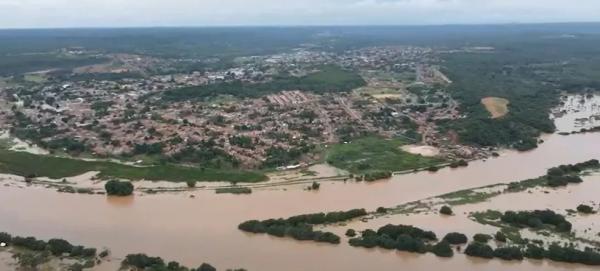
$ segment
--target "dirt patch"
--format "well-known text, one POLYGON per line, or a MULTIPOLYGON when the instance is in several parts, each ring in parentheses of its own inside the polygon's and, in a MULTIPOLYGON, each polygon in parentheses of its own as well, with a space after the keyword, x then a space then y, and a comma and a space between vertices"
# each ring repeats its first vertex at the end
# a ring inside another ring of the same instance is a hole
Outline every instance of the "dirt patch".
POLYGON ((434 157, 439 155, 441 151, 437 148, 430 146, 410 145, 404 145, 406 146, 402 146, 402 150, 412 154, 416 154, 421 155, 427 157, 434 157))
POLYGON ((486 97, 481 100, 481 102, 485 107, 487 111, 491 114, 493 119, 500 118, 506 115, 509 111, 508 106, 510 103, 510 101, 506 99, 502 98, 494 97, 486 97))

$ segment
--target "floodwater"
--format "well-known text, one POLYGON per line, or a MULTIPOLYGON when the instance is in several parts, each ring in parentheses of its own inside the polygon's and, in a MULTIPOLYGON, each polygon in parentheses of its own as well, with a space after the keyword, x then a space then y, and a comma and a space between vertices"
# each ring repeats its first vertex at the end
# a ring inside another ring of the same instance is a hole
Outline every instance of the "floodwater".
MULTIPOLYGON (((87 246, 110 248, 116 260, 109 264, 100 266, 99 270, 114 270, 118 265, 118 259, 129 253, 141 252, 177 261, 189 266, 198 266, 204 261, 221 268, 243 268, 254 270, 429 270, 441 267, 452 270, 593 270, 589 267, 530 261, 511 263, 498 260, 488 261, 468 258, 458 255, 451 259, 441 259, 431 255, 417 255, 397 252, 352 248, 345 244, 337 245, 315 244, 260 235, 250 235, 237 230, 237 225, 245 220, 284 217, 305 213, 363 208, 372 210, 380 206, 389 207, 458 190, 514 181, 541 176, 549 167, 600 158, 600 132, 567 136, 553 135, 544 136, 545 143, 536 150, 524 153, 506 151, 499 158, 473 162, 466 168, 441 170, 436 173, 423 172, 398 176, 390 180, 372 183, 337 182, 323 183, 319 192, 296 189, 267 191, 259 190, 250 195, 218 195, 208 191, 195 192, 195 198, 189 198, 187 194, 169 194, 140 196, 118 199, 97 195, 64 194, 38 187, 23 188, 0 186, 0 230, 19 235, 29 235, 44 239, 59 237, 87 246)), ((444 232, 441 227, 434 229, 440 236, 444 232)), ((444 221, 433 221, 438 224, 444 221)))

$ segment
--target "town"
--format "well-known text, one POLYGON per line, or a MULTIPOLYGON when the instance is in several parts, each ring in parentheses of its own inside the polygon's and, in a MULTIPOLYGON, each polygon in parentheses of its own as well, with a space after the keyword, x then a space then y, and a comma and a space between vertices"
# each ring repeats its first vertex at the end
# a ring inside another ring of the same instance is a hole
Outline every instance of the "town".
POLYGON ((442 157, 450 159, 471 159, 489 156, 488 150, 459 145, 456 135, 439 131, 437 123, 461 118, 458 102, 452 99, 445 87, 451 82, 441 70, 435 49, 407 46, 371 47, 335 53, 300 48, 288 53, 236 58, 232 67, 224 69, 208 69, 179 72, 176 68, 183 62, 213 62, 218 60, 161 59, 142 55, 110 54, 88 51, 83 48, 64 48, 61 53, 76 55, 93 55, 110 59, 105 63, 79 67, 69 72, 48 70, 5 79, 3 106, 0 115, 0 127, 55 152, 75 155, 88 154, 99 158, 160 156, 171 161, 181 163, 199 163, 212 167, 237 167, 247 169, 270 168, 311 163, 320 159, 323 146, 347 143, 360 136, 374 135, 386 138, 403 138, 409 143, 437 148, 442 157), (319 84, 318 80, 335 80, 339 77, 340 88, 332 89, 311 86, 319 84), (306 89, 288 82, 305 80, 310 81, 306 89), (244 86, 258 86, 256 93, 243 91, 244 86), (211 93, 196 97, 203 89, 211 87, 211 93), (229 86, 228 91, 219 92, 220 86, 229 86), (240 90, 233 89, 239 84, 240 90))

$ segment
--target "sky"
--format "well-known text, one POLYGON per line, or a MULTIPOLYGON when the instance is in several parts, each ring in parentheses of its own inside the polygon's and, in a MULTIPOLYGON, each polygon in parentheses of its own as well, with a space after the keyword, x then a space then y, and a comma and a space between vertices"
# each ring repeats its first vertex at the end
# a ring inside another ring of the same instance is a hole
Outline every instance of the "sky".
POLYGON ((0 28, 44 28, 67 27, 112 27, 193 26, 316 25, 412 25, 459 24, 528 23, 557 22, 587 22, 600 21, 600 0, 0 0, 0 28))

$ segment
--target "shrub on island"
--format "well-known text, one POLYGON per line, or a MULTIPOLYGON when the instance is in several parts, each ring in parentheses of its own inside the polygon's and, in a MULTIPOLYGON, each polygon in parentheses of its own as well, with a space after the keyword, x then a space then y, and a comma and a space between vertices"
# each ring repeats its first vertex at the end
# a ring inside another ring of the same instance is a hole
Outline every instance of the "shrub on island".
POLYGON ((439 212, 441 213, 439 214, 448 215, 453 215, 453 209, 452 211, 451 207, 447 206, 442 206, 444 207, 441 207, 439 212))
POLYGON ((487 234, 476 234, 473 236, 473 240, 476 242, 484 243, 488 243, 489 241, 493 239, 493 237, 487 234))
POLYGON ((109 180, 105 185, 105 189, 107 194, 111 196, 127 196, 132 195, 134 188, 133 184, 131 182, 115 180, 109 180))
POLYGON ((494 257, 494 251, 489 245, 477 242, 474 242, 469 244, 465 250, 465 254, 474 257, 478 257, 482 258, 491 259, 494 257))
POLYGON ((442 239, 452 245, 465 244, 469 241, 468 240, 467 236, 461 233, 453 232, 451 233, 449 233, 442 239))

